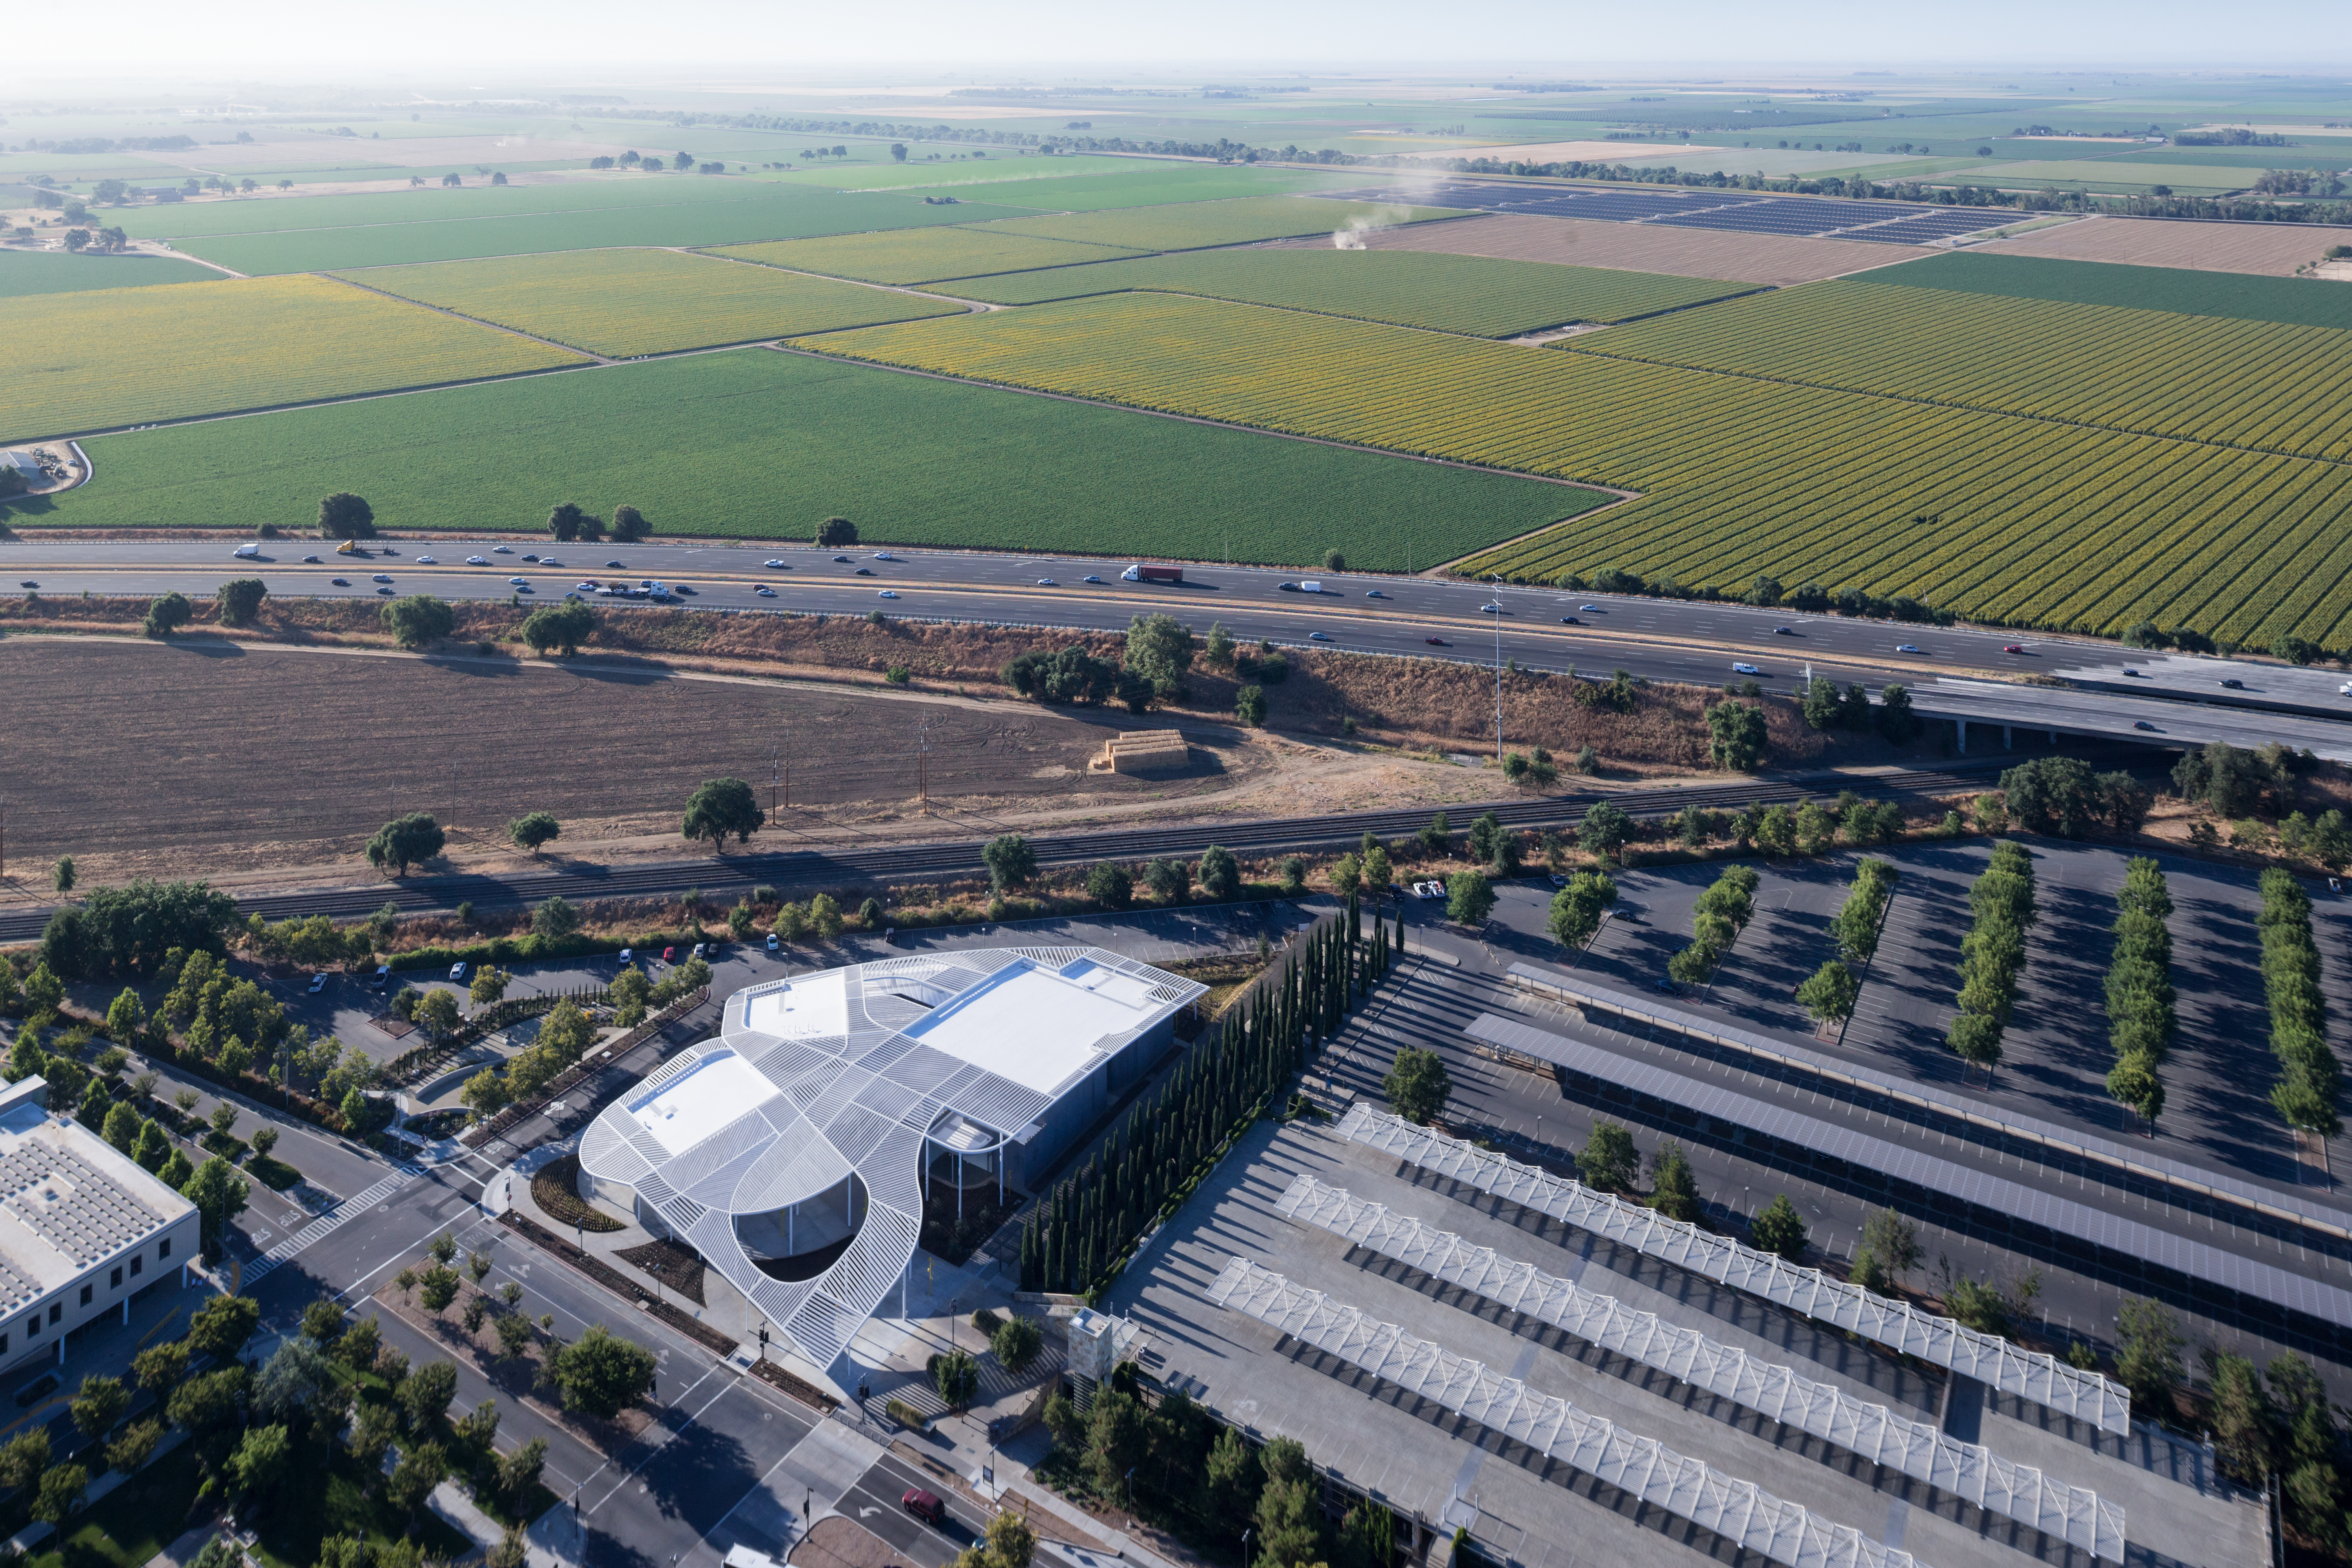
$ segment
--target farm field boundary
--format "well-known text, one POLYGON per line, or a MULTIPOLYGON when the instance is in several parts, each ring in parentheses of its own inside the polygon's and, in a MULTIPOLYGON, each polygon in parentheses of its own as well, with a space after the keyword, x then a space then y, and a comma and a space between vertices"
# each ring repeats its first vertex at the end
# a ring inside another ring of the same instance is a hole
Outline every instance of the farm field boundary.
POLYGON ((956 313, 954 303, 667 249, 614 249, 366 269, 350 279, 359 285, 609 357, 641 356, 956 313))
POLYGON ((0 251, 0 299, 221 280, 221 272, 196 262, 144 255, 97 257, 45 251, 0 251))
POLYGON ((1498 339, 1575 321, 1618 321, 1750 292, 1757 285, 1412 251, 1269 248, 1181 254, 940 283, 941 289, 995 303, 1029 304, 1128 289, 1181 292, 1498 339))
POLYGON ((415 387, 520 375, 587 363, 577 353, 326 279, 285 277, 0 300, 0 331, 34 347, 20 354, 0 390, 0 443, 69 437, 114 427, 415 387))
POLYGON ((1616 567, 1694 586, 1743 587, 1756 576, 1906 595, 1979 619, 2052 630, 2113 632, 2145 618, 2260 646, 2291 631, 2336 648, 2352 639, 2352 467, 2154 437, 1586 354, 1538 352, 1406 329, 1174 295, 1128 294, 840 334, 802 345, 818 352, 1640 491, 1642 499, 1566 529, 1477 553, 1463 569, 1538 581, 1616 567))
POLYGON ((1175 251, 1338 232, 1357 226, 1371 228, 1460 218, 1459 209, 1402 206, 1385 203, 1257 195, 1234 199, 1006 220, 990 225, 992 232, 1078 241, 1141 251, 1175 251))
POLYGON ((90 443, 92 481, 43 507, 12 507, 11 527, 142 528, 203 514, 241 528, 309 523, 321 494, 350 488, 369 497, 381 527, 542 530, 551 495, 606 516, 621 502, 637 504, 661 532, 752 539, 803 538, 826 515, 849 515, 872 542, 990 549, 1047 549, 1218 559, 1231 542, 1234 560, 1297 564, 1340 547, 1369 568, 1402 568, 1493 544, 1608 501, 1606 494, 1500 473, 1248 432, 885 370, 828 356, 747 350, 664 358, 570 374, 111 436, 90 443))
POLYGON ((988 228, 950 226, 784 241, 714 249, 712 253, 738 260, 891 285, 911 285, 944 278, 1077 265, 1138 256, 1138 251, 1072 241, 1003 234, 988 228))
POLYGON ((2352 230, 2315 226, 2227 224, 2103 216, 2093 219, 2013 236, 2011 239, 1988 244, 1984 254, 2025 258, 2035 257, 2149 267, 2283 276, 2315 260, 2332 245, 2352 242, 2352 230))
MULTIPOLYGON (((1970 250, 1938 255, 1875 272, 1870 281, 1912 288, 2134 309, 2352 331, 2352 289, 2327 281, 1970 250)), ((2327 242, 2315 243, 2315 253, 2345 231, 2326 229, 2327 242)))

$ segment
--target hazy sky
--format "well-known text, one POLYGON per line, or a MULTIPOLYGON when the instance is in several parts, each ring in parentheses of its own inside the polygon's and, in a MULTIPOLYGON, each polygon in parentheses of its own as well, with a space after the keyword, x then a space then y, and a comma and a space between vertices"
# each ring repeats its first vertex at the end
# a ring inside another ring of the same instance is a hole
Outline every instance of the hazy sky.
POLYGON ((1643 63, 1659 76, 1790 65, 1990 68, 2063 63, 2086 66, 2268 67, 2308 74, 2352 58, 2352 30, 2319 22, 2334 9, 2305 0, 2240 0, 2218 9, 2207 0, 1980 0, 1965 6, 1897 6, 1877 0, 1811 0, 1796 6, 1733 0, 1633 5, 1552 0, 1286 0, 1238 12, 1083 0, 1033 0, 991 8, 931 0, 775 5, 772 0, 703 0, 681 10, 608 0, 410 0, 397 5, 322 5, 316 0, 232 0, 227 5, 191 6, 183 0, 89 0, 76 29, 108 73, 265 79, 289 73, 352 83, 422 68, 444 80, 478 72, 509 77, 593 68, 618 79, 681 72, 760 81, 853 69, 878 80, 910 69, 1005 75, 1009 65, 1047 74, 1055 65, 1179 73, 1220 65, 1432 68, 1503 63, 1537 69, 1643 63))

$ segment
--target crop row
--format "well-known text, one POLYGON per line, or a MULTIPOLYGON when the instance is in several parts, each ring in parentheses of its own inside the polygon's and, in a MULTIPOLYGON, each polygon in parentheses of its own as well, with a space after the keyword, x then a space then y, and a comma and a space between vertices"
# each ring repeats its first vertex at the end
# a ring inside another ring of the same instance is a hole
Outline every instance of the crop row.
POLYGON ((1777 291, 1565 344, 1569 349, 1945 403, 2334 459, 2352 456, 2352 332, 2326 328, 1896 287, 1847 279, 1777 291))
POLYGON ((288 278, 179 284, 0 300, 0 334, 20 345, 0 393, 0 445, 111 426, 538 370, 584 362, 572 353, 324 279, 288 278))
POLYGON ((1462 569, 1535 581, 1618 567, 1692 585, 1743 585, 1759 574, 1912 598, 2007 624, 2116 632, 2143 618, 2250 644, 2294 632, 2335 647, 2352 640, 2352 467, 1830 389, 1767 384, 1703 371, 1488 343, 1381 325, 1167 294, 1133 293, 841 334, 811 344, 827 353, 1636 490, 1643 499, 1589 520, 1484 550, 1462 569))
POLYGON ((818 237, 728 247, 719 254, 774 267, 905 286, 941 279, 1098 262, 1139 254, 1115 247, 1023 235, 1003 234, 992 227, 950 226, 818 237))
POLYGON ((1299 196, 1267 195, 1012 219, 992 226, 1000 231, 1145 251, 1179 250, 1341 231, 1352 226, 1373 226, 1461 217, 1455 210, 1299 196))

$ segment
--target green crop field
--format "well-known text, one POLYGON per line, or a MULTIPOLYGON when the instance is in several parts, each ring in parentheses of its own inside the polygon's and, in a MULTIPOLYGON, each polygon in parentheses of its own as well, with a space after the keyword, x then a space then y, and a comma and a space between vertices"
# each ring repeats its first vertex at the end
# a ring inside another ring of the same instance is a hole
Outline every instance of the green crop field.
MULTIPOLYGON (((435 222, 458 219, 703 205, 740 202, 814 200, 819 193, 774 179, 707 177, 686 174, 594 174, 548 184, 495 186, 467 172, 467 184, 453 188, 437 186, 355 195, 269 195, 195 200, 122 210, 119 221, 133 237, 179 238, 435 222)), ((404 175, 405 171, 383 170, 383 176, 404 175)))
POLYGON ((1578 352, 1886 395, 2337 460, 2352 459, 2352 331, 2092 305, 1887 287, 1877 270, 1857 279, 1809 284, 1562 343, 1578 352))
POLYGON ((992 226, 1003 232, 1151 251, 1178 250, 1336 232, 1356 222, 1386 224, 1459 217, 1453 210, 1288 196, 1255 196, 1220 201, 1182 204, 1013 220, 992 226))
MULTIPOLYGON (((800 354, 743 350, 114 437, 89 444, 96 477, 86 487, 9 516, 12 526, 141 527, 202 520, 239 526, 308 522, 321 495, 346 488, 368 496, 382 526, 540 531, 551 504, 568 498, 604 516, 620 502, 637 504, 661 531, 754 538, 805 538, 824 516, 849 515, 872 542, 1153 554, 1302 563, 1337 547, 1365 567, 1400 568, 1507 538, 1606 500, 1596 492, 904 374, 800 354)), ((909 591, 903 610, 921 614, 921 595, 909 591)))
POLYGON ((352 275, 366 286, 609 356, 635 356, 955 313, 959 307, 943 301, 676 251, 632 249, 586 251, 370 269, 352 275))
MULTIPOLYGON (((2352 329, 2352 289, 2322 280, 1963 251, 1940 255, 1872 271, 1873 283, 1927 289, 2341 329, 2352 329)), ((2314 255, 2327 242, 2315 237, 2314 255)))
POLYGON ((0 251, 0 298, 73 292, 220 279, 221 273, 192 262, 147 256, 94 256, 49 251, 0 251))
POLYGON ((1139 254, 1108 247, 1000 233, 992 228, 950 227, 870 233, 726 247, 719 254, 768 265, 893 284, 912 284, 943 278, 1088 263, 1139 254))
POLYGON ((1130 162, 1122 172, 1012 187, 992 187, 989 200, 1053 211, 1085 212, 1340 189, 1362 184, 1361 180, 1306 171, 1285 171, 1193 165, 1138 165, 1130 162))
POLYGON ((574 354, 324 279, 300 278, 177 285, 0 300, 0 335, 20 345, 0 391, 0 445, 113 426, 583 363, 574 354))
POLYGON ((1011 210, 979 205, 927 205, 915 196, 847 194, 769 184, 770 199, 420 222, 197 238, 175 242, 182 248, 246 275, 319 271, 616 247, 705 246, 969 222, 998 216, 1011 210))
POLYGON ((2254 178, 2254 171, 2220 166, 2146 163, 2118 159, 2036 160, 1979 167, 1975 171, 1986 184, 2012 187, 2032 180, 2034 184, 2081 184, 2096 191, 2143 192, 2154 184, 2168 184, 2178 194, 2215 194, 2243 188, 2254 178))
POLYGON ((1506 543, 1462 564, 1533 581, 1616 566, 1694 585, 1741 586, 1758 575, 1895 595, 2011 624, 2116 631, 2145 617, 2261 647, 2290 630, 2339 648, 2352 642, 2352 466, 1580 353, 1518 348, 1360 321, 1148 292, 838 334, 815 342, 824 352, 1230 422, 1632 489, 1643 499, 1581 524, 1506 543))
POLYGON ((1132 159, 1085 154, 1054 156, 1026 155, 1008 150, 1003 154, 963 161, 914 159, 905 163, 832 163, 799 165, 779 176, 793 183, 825 185, 846 189, 900 189, 930 185, 957 186, 978 183, 991 184, 1125 173, 1135 167, 1132 159))
POLYGON ((1755 285, 1606 269, 1399 250, 1251 249, 1157 257, 939 284, 940 290, 997 303, 1025 304, 1128 289, 1153 289, 1201 295, 1498 338, 1575 321, 1613 321, 1750 291, 1755 285))

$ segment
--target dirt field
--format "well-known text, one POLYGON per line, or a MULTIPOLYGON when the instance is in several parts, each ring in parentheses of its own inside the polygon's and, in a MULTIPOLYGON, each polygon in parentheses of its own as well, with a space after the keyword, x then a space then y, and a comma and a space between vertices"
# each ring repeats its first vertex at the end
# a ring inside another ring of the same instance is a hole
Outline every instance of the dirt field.
POLYGON ((1987 245, 2000 254, 2276 276, 2290 276, 2300 267, 2318 261, 2327 247, 2352 242, 2352 230, 2292 224, 2219 224, 2147 218, 2099 216, 1987 245))
POLYGON ((553 812, 565 826, 557 849, 582 850, 644 835, 680 853, 677 819, 696 784, 726 773, 768 784, 772 752, 790 728, 795 824, 827 827, 913 813, 918 721, 929 721, 931 796, 967 822, 1040 803, 1108 805, 1228 787, 1253 764, 1197 747, 1191 774, 1172 780, 1086 774, 1085 759, 1129 716, 1088 710, 1083 717, 1009 700, 983 703, 607 671, 500 658, 425 661, 184 642, 166 647, 13 638, 0 646, 0 683, 11 693, 13 742, 0 762, 11 869, 21 875, 70 852, 88 883, 194 870, 215 874, 337 861, 360 872, 363 840, 394 811, 429 810, 455 830, 454 847, 496 847, 506 821, 534 808, 553 812))
POLYGON ((1387 229, 1367 236, 1367 246, 1378 249, 1411 249, 1633 270, 1787 286, 1911 259, 1921 253, 1913 247, 1856 241, 1745 234, 1513 214, 1500 214, 1442 223, 1387 229))

